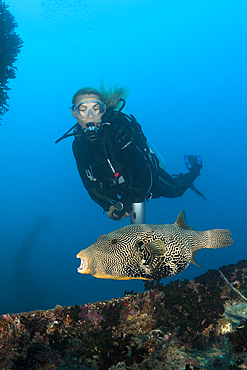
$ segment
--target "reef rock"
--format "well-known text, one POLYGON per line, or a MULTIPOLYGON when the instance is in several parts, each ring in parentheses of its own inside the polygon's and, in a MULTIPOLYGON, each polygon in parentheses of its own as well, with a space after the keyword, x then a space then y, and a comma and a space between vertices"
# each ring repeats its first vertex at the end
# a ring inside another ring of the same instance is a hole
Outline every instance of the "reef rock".
POLYGON ((145 293, 126 293, 125 297, 104 302, 90 303, 82 306, 64 307, 58 306, 51 310, 14 314, 7 314, 0 316, 0 369, 8 370, 47 369, 67 370, 72 369, 84 370, 125 369, 163 369, 167 370, 212 369, 239 369, 247 368, 247 308, 246 295, 247 261, 243 260, 234 265, 223 266, 219 270, 211 270, 193 280, 175 281, 165 286, 159 282, 145 282, 145 293))

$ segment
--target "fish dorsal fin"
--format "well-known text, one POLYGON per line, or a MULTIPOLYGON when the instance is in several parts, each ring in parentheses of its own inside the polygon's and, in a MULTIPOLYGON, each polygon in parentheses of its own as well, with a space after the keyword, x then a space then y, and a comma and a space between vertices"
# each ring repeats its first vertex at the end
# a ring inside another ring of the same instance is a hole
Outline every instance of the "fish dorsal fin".
POLYGON ((191 263, 195 264, 197 267, 204 268, 202 266, 198 264, 195 260, 195 257, 197 253, 197 251, 194 251, 192 254, 191 263))
POLYGON ((185 211, 183 209, 183 212, 182 210, 177 218, 176 222, 174 224, 180 228, 186 230, 193 230, 193 228, 188 225, 186 219, 185 215, 185 211))

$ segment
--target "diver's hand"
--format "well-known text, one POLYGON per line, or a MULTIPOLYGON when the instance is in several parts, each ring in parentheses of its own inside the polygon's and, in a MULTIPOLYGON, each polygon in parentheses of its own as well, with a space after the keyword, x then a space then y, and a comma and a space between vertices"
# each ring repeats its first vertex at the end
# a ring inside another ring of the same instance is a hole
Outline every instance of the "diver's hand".
POLYGON ((119 212, 115 210, 115 206, 113 204, 111 207, 110 205, 109 211, 107 213, 108 217, 113 220, 116 221, 122 221, 122 219, 130 216, 131 215, 127 212, 126 212, 122 215, 123 214, 119 214, 119 212))

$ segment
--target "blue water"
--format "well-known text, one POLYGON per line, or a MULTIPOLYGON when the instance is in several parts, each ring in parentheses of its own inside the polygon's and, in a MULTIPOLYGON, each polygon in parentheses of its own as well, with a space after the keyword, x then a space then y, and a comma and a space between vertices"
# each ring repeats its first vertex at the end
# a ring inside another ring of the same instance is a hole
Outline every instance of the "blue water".
POLYGON ((246 190, 247 88, 247 41, 247 0, 155 0, 91 1, 61 0, 8 0, 9 9, 19 26, 16 30, 25 43, 15 65, 18 69, 16 79, 10 81, 9 103, 10 109, 1 120, 0 135, 1 176, 0 187, 0 210, 1 248, 0 271, 1 290, 0 313, 52 308, 56 305, 73 305, 123 296, 125 290, 144 291, 143 281, 120 281, 97 279, 91 276, 78 274, 79 260, 75 258, 77 253, 94 242, 98 236, 128 224, 128 220, 118 223, 110 220, 89 197, 80 180, 71 150, 72 138, 66 139, 55 146, 54 141, 76 123, 69 110, 73 93, 82 86, 98 87, 99 78, 104 78, 105 84, 113 85, 117 82, 130 88, 130 94, 127 100, 128 112, 134 115, 141 124, 145 133, 167 160, 167 170, 170 174, 187 171, 183 162, 183 154, 200 154, 203 160, 201 175, 195 182, 195 186, 207 197, 208 203, 189 189, 181 198, 151 200, 147 205, 147 223, 173 223, 181 210, 185 209, 188 223, 197 230, 216 228, 231 228, 235 243, 229 248, 198 251, 197 260, 203 269, 191 265, 174 279, 194 278, 210 268, 214 269, 246 258, 246 190), (23 269, 19 266, 17 275, 15 267, 16 257, 22 243, 40 216, 50 215, 49 226, 40 232, 23 269))

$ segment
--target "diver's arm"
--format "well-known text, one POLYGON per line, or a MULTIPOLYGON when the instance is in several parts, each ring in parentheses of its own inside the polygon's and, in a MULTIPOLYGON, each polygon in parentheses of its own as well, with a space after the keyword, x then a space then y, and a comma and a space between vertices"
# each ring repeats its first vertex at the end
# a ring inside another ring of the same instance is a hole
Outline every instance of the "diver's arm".
POLYGON ((75 158, 78 171, 84 186, 89 194, 92 200, 98 204, 107 212, 111 206, 112 204, 111 199, 97 191, 96 187, 96 181, 94 181, 93 176, 88 173, 87 172, 87 167, 84 163, 85 153, 84 153, 78 148, 78 144, 74 141, 72 145, 72 147, 73 153, 75 158))

